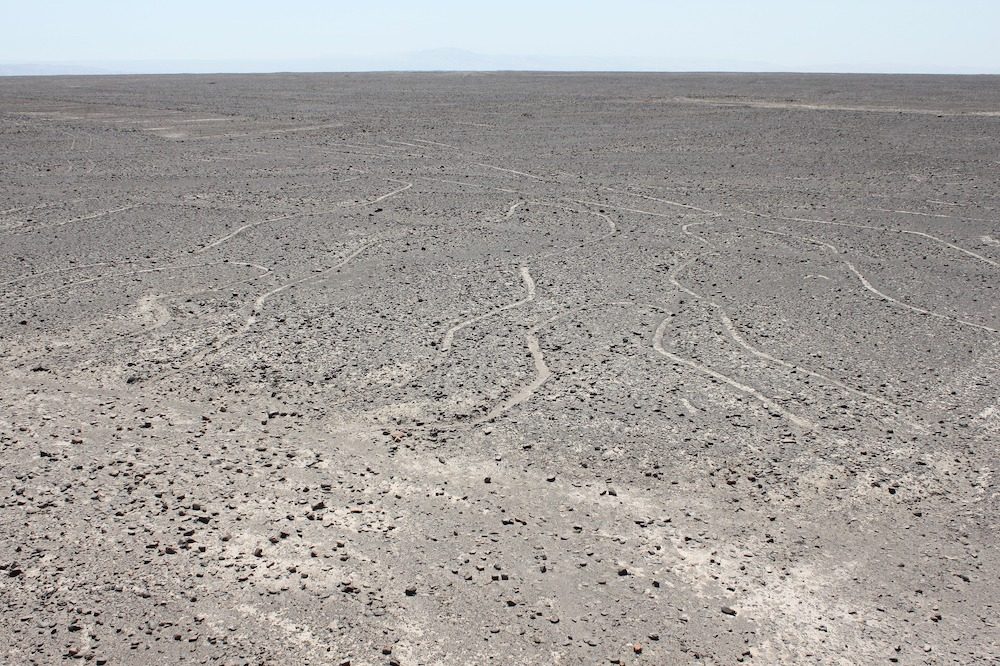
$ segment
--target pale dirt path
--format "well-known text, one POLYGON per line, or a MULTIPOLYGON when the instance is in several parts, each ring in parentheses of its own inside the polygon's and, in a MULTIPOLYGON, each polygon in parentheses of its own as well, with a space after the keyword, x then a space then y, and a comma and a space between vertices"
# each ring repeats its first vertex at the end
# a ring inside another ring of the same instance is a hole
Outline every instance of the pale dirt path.
POLYGON ((105 274, 72 282, 44 291, 21 296, 22 301, 43 297, 82 285, 91 284, 109 279, 178 270, 207 267, 234 265, 249 267, 262 271, 261 276, 267 273, 271 270, 254 263, 231 261, 221 261, 219 262, 207 262, 179 265, 172 265, 148 268, 131 271, 105 274))
POLYGON ((27 229, 23 229, 23 224, 6 231, 3 233, 12 234, 26 234, 46 229, 59 227, 74 223, 96 219, 138 208, 145 204, 130 204, 125 206, 98 211, 93 213, 56 222, 44 224, 34 225, 27 229))
POLYGON ((917 313, 929 316, 993 333, 1000 333, 997 329, 965 320, 911 305, 888 295, 876 289, 854 265, 850 262, 843 262, 850 270, 861 282, 866 289, 880 297, 881 299, 917 313))
POLYGON ((363 201, 344 201, 337 204, 337 208, 315 211, 291 213, 246 224, 192 252, 195 254, 200 254, 219 246, 244 232, 255 228, 263 224, 290 219, 305 217, 311 217, 334 213, 341 209, 375 204, 412 188, 413 183, 394 179, 386 179, 392 182, 403 183, 403 187, 398 188, 372 199, 363 201))
POLYGON ((934 242, 940 244, 995 267, 1000 267, 1000 263, 994 260, 930 234, 924 232, 902 229, 898 229, 853 223, 797 217, 779 216, 762 213, 740 207, 741 212, 754 216, 769 219, 803 222, 818 224, 842 226, 879 231, 889 233, 900 233, 925 238, 934 242))
POLYGON ((676 97, 662 101, 724 107, 739 107, 763 109, 781 109, 862 113, 876 113, 926 115, 954 117, 982 117, 989 118, 1000 117, 1000 111, 985 111, 981 110, 965 111, 949 111, 938 109, 925 109, 909 107, 874 107, 850 105, 838 105, 791 102, 779 102, 760 100, 732 100, 708 98, 676 97))
POLYGON ((441 344, 441 351, 446 353, 450 349, 456 333, 472 325, 508 310, 527 304, 535 299, 535 284, 527 267, 522 266, 519 271, 526 293, 525 297, 512 302, 485 313, 457 323, 446 331, 441 344))
POLYGON ((753 397, 761 403, 770 413, 779 415, 800 428, 811 431, 820 431, 818 425, 806 419, 789 412, 754 388, 729 377, 693 360, 682 357, 666 350, 663 346, 663 339, 664 333, 669 323, 669 318, 663 320, 656 330, 653 341, 654 350, 678 364, 686 366, 753 397))

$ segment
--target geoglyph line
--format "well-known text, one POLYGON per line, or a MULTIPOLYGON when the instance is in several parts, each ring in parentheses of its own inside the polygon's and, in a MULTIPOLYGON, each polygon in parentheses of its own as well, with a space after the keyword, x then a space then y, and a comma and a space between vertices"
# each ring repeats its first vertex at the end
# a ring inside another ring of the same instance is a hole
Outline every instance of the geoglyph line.
POLYGON ((709 305, 718 309, 723 326, 733 341, 753 355, 779 365, 820 379, 836 386, 844 390, 898 409, 902 409, 885 398, 850 386, 832 377, 805 368, 773 356, 752 346, 743 339, 733 323, 722 309, 714 302, 709 305))
POLYGON ((148 268, 125 272, 106 274, 71 282, 49 290, 28 295, 22 297, 22 301, 45 296, 78 286, 97 282, 118 277, 129 277, 146 274, 176 270, 217 266, 237 265, 255 268, 262 271, 261 276, 267 273, 271 270, 257 264, 234 261, 226 262, 209 262, 148 268))
POLYGON ((545 362, 538 338, 535 334, 536 329, 531 329, 525 335, 526 343, 533 360, 535 375, 531 382, 523 386, 509 398, 496 405, 483 416, 473 422, 473 426, 492 420, 531 398, 552 375, 552 374, 545 362))
POLYGON ((816 111, 907 114, 945 116, 994 117, 1000 117, 1000 111, 949 111, 937 109, 923 109, 907 107, 872 107, 841 105, 828 105, 793 102, 780 102, 761 100, 729 100, 708 98, 674 97, 663 101, 724 107, 737 107, 771 109, 790 109, 816 111))
POLYGON ((604 190, 626 195, 642 198, 648 200, 664 203, 669 205, 697 211, 715 216, 722 216, 720 212, 676 201, 655 197, 649 195, 621 190, 615 188, 605 187, 604 190))
POLYGON ((36 273, 24 275, 20 277, 0 283, 0 287, 19 283, 48 275, 79 270, 96 267, 109 266, 109 262, 98 262, 96 263, 88 264, 58 269, 53 269, 36 273))
POLYGON ((876 289, 852 263, 844 261, 845 265, 858 277, 864 287, 884 300, 917 313, 941 319, 987 331, 993 333, 1000 333, 997 329, 958 318, 931 311, 926 309, 911 305, 892 297, 876 289))
MULTIPOLYGON (((100 218, 117 213, 138 208, 144 204, 132 204, 126 206, 100 211, 90 214, 53 223, 36 225, 26 229, 20 228, 15 231, 9 231, 6 233, 26 234, 45 229, 63 226, 68 224, 100 218)), ((18 226, 23 228, 23 225, 18 226)))
POLYGON ((874 230, 890 233, 901 233, 921 237, 943 245, 981 261, 996 267, 1000 267, 1000 263, 994 260, 930 234, 923 232, 901 229, 893 229, 871 225, 805 218, 770 215, 746 209, 740 209, 743 213, 759 217, 779 220, 805 222, 874 230))
POLYGON ((663 335, 669 322, 669 318, 662 321, 654 333, 653 346, 654 350, 678 364, 686 366, 753 397, 766 407, 772 413, 777 414, 794 424, 804 429, 811 430, 819 430, 818 426, 809 421, 786 410, 775 402, 752 387, 737 381, 704 365, 693 360, 682 357, 666 350, 663 346, 663 335))
POLYGON ((485 415, 472 422, 473 427, 492 420, 528 400, 551 378, 553 374, 545 362, 544 357, 537 334, 540 329, 568 316, 588 309, 610 305, 617 305, 627 307, 643 307, 666 313, 664 308, 658 306, 626 301, 612 301, 605 303, 578 306, 555 315, 533 326, 526 332, 525 339, 529 352, 532 356, 535 375, 531 381, 524 385, 509 398, 496 405, 485 415))
MULTIPOLYGON (((997 221, 987 219, 943 214, 904 210, 881 208, 867 208, 866 210, 927 217, 938 218, 995 223, 997 221)), ((928 200, 928 202, 941 205, 956 206, 962 206, 962 204, 955 204, 932 200, 928 200)))
POLYGON ((360 201, 344 201, 337 204, 338 208, 316 211, 291 213, 246 224, 227 234, 193 251, 193 254, 200 254, 224 243, 244 232, 266 223, 281 221, 301 217, 310 217, 328 214, 335 212, 341 208, 348 208, 375 204, 393 196, 397 195, 411 188, 413 183, 391 179, 386 179, 392 182, 403 183, 403 186, 370 200, 360 201))
POLYGON ((520 267, 520 275, 524 283, 526 294, 524 298, 517 300, 485 313, 461 322, 448 329, 443 338, 441 345, 441 351, 446 352, 450 349, 456 333, 465 328, 500 313, 521 306, 535 299, 535 284, 527 267, 520 267))
POLYGON ((517 175, 544 182, 545 179, 525 172, 491 165, 483 163, 477 163, 475 165, 499 171, 511 173, 517 175))
POLYGON ((236 332, 224 338, 217 347, 221 347, 236 337, 242 336, 250 330, 256 322, 258 316, 261 312, 265 303, 273 297, 293 287, 322 277, 342 267, 366 250, 383 241, 370 241, 363 244, 333 265, 321 271, 290 281, 261 294, 255 300, 252 306, 251 311, 244 323, 236 332))

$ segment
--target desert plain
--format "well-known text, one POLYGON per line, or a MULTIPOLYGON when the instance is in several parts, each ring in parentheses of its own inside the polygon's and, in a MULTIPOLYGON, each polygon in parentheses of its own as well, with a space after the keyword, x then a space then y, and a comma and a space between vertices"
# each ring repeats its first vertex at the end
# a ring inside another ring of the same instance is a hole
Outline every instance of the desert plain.
POLYGON ((0 81, 0 657, 7 664, 729 664, 995 664, 1000 658, 1000 566, 997 477, 1000 452, 1000 77, 443 73, 7 78, 0 81))

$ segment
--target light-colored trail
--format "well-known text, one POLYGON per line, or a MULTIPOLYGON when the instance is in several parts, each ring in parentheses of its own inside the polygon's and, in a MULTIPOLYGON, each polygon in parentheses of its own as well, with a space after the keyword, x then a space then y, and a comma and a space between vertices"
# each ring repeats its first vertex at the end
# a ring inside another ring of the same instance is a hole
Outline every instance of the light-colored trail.
POLYGON ((387 143, 391 143, 410 147, 419 148, 427 148, 424 146, 399 140, 387 139, 387 143))
MULTIPOLYGON (((489 153, 481 152, 446 143, 430 140, 414 138, 409 139, 424 145, 414 147, 427 148, 430 146, 436 146, 450 149, 469 155, 475 155, 488 158, 493 156, 489 153)), ((403 144, 412 146, 414 145, 403 142, 396 141, 396 143, 405 143, 403 144)))
POLYGON ((908 304, 890 296, 876 289, 854 265, 850 262, 844 261, 845 265, 852 271, 866 289, 875 294, 884 300, 892 303, 898 306, 912 311, 921 314, 986 331, 992 333, 1000 333, 997 329, 958 318, 946 315, 908 304))
POLYGON ((539 330, 561 319, 588 309, 613 305, 625 307, 641 307, 664 313, 665 309, 659 306, 627 301, 609 301, 611 302, 583 305, 574 307, 557 314, 531 327, 525 334, 526 343, 533 360, 535 375, 531 381, 523 386, 512 396, 493 407, 489 412, 472 423, 473 427, 480 424, 493 420, 504 413, 527 401, 551 378, 553 374, 545 362, 537 335, 539 330))
POLYGON ((838 387, 846 391, 900 410, 903 409, 883 397, 850 386, 830 376, 816 372, 773 356, 759 349, 752 346, 741 336, 733 323, 724 311, 714 302, 709 305, 718 309, 721 321, 730 338, 741 347, 753 355, 773 363, 816 378, 838 387))
POLYGON ((483 163, 476 163, 476 165, 482 167, 513 174, 544 182, 545 179, 526 172, 496 166, 483 163))
POLYGON ((948 111, 940 109, 927 109, 907 107, 875 107, 844 105, 814 104, 797 102, 783 102, 760 100, 740 100, 682 97, 674 97, 662 101, 723 107, 738 107, 768 109, 785 109, 839 112, 907 114, 920 115, 985 117, 989 118, 1000 117, 1000 111, 985 111, 981 110, 959 111, 948 111))
POLYGON ((423 176, 416 176, 420 180, 457 185, 465 187, 473 187, 524 196, 532 196, 528 193, 510 188, 499 187, 491 185, 486 185, 479 183, 464 181, 466 182, 448 179, 423 176))
POLYGON ((98 262, 87 264, 57 269, 53 269, 25 275, 2 283, 0 283, 0 287, 3 287, 35 279, 48 275, 87 269, 87 268, 104 267, 112 265, 107 262, 98 262))
POLYGON ((187 135, 180 137, 166 137, 169 138, 179 138, 186 141, 199 140, 210 140, 222 138, 237 138, 263 135, 284 134, 335 128, 344 126, 344 123, 330 123, 326 124, 322 124, 289 128, 264 129, 211 135, 201 135, 193 136, 187 135))
POLYGON ((463 329, 503 312, 526 304, 534 300, 536 291, 534 282, 527 267, 520 267, 520 274, 525 288, 526 294, 524 298, 518 300, 499 307, 477 316, 458 323, 447 330, 442 340, 440 350, 447 353, 451 347, 456 333, 463 329))
POLYGON ((817 224, 832 225, 873 230, 889 233, 900 233, 920 237, 945 246, 995 267, 1000 267, 1000 263, 994 260, 930 234, 924 232, 902 229, 894 229, 878 226, 818 219, 771 215, 743 208, 739 209, 747 214, 762 218, 789 221, 805 222, 817 224))
POLYGON ((837 247, 827 242, 815 238, 777 231, 765 229, 758 227, 741 227, 748 230, 766 234, 788 237, 807 242, 812 244, 819 245, 829 250, 835 254, 841 253, 837 247))
POLYGON ((34 225, 29 228, 17 228, 6 233, 27 234, 46 229, 64 226, 73 223, 91 220, 138 208, 144 204, 131 204, 121 207, 104 210, 86 215, 51 223, 45 224, 34 225))
POLYGON ((710 223, 706 220, 697 222, 689 223, 682 225, 681 229, 684 234, 689 236, 714 249, 718 249, 718 247, 715 243, 700 235, 690 231, 691 227, 710 223))
POLYGON ((695 261, 694 257, 680 264, 668 272, 668 281, 675 287, 681 291, 697 299, 702 299, 701 295, 690 289, 679 282, 677 275, 695 261))
POLYGON ((264 224, 274 222, 303 217, 311 217, 334 213, 341 209, 361 206, 372 205, 399 194, 411 188, 414 183, 393 179, 386 179, 391 182, 402 183, 403 186, 372 199, 361 201, 346 201, 338 202, 338 208, 317 211, 297 212, 260 220, 243 225, 232 232, 220 237, 200 248, 194 250, 192 254, 201 254, 220 245, 245 232, 264 224))
POLYGON ((608 215, 599 212, 582 209, 578 209, 560 204, 550 202, 538 201, 531 201, 531 205, 540 205, 554 207, 578 213, 593 215, 599 217, 608 225, 609 231, 597 237, 572 246, 546 253, 540 256, 541 259, 549 258, 587 247, 604 241, 618 233, 618 228, 616 224, 608 215))
POLYGON ((172 370, 160 375, 158 379, 164 379, 200 363, 214 352, 224 355, 228 352, 224 347, 235 339, 244 335, 251 330, 268 300, 281 293, 293 287, 324 276, 344 266, 366 250, 384 241, 378 240, 365 242, 333 265, 324 270, 294 279, 259 295, 254 301, 249 314, 239 328, 232 333, 218 338, 201 351, 194 354, 185 361, 176 366, 172 370))
POLYGON ((373 199, 354 202, 341 202, 339 205, 343 207, 351 207, 371 205, 397 195, 413 187, 413 183, 411 182, 388 178, 388 181, 404 185, 400 187, 377 197, 373 199))
POLYGON ((321 271, 289 281, 259 295, 255 300, 245 321, 236 332, 226 337, 217 345, 217 350, 234 338, 244 335, 253 327, 262 311, 266 302, 275 296, 291 288, 323 277, 343 267, 366 250, 382 241, 370 241, 364 243, 333 265, 321 271))
POLYGON ((616 210, 657 217, 672 219, 676 219, 679 215, 675 214, 669 214, 615 205, 602 202, 585 200, 571 199, 566 200, 580 204, 595 206, 616 210))
POLYGON ((522 386, 512 396, 491 408, 486 414, 473 422, 473 426, 488 422, 507 412, 528 400, 551 378, 552 374, 545 362, 543 354, 540 347, 540 343, 535 333, 535 328, 525 333, 525 340, 533 361, 535 376, 530 382, 522 386))
POLYGON ((522 200, 516 202, 512 204, 505 213, 503 217, 504 220, 511 218, 519 207, 529 202, 522 200))
POLYGON ((263 271, 258 277, 268 273, 270 269, 253 263, 233 261, 225 262, 208 262, 180 265, 173 265, 140 269, 132 271, 106 274, 92 277, 72 282, 44 291, 22 296, 21 298, 25 301, 46 296, 80 286, 120 277, 130 277, 147 274, 177 270, 206 267, 236 265, 254 268, 263 271))
POLYGON ((752 387, 742 383, 693 360, 679 356, 665 349, 663 345, 663 338, 665 330, 669 323, 669 318, 665 318, 654 332, 653 347, 655 351, 678 364, 686 366, 755 398, 768 409, 771 413, 779 415, 795 425, 806 430, 820 430, 817 425, 786 410, 775 402, 752 387))
POLYGON ((311 214, 319 214, 317 213, 292 213, 245 224, 230 233, 220 237, 202 247, 193 250, 192 254, 201 254, 226 242, 244 232, 266 223, 274 222, 311 214))
MULTIPOLYGON (((986 222, 996 224, 997 220, 944 214, 905 210, 881 208, 866 208, 865 210, 917 216, 970 221, 986 222)), ((964 204, 956 204, 932 200, 928 200, 928 202, 941 205, 956 206, 961 206, 964 204)))
POLYGON ((696 211, 714 216, 722 216, 720 212, 676 201, 628 191, 604 186, 603 190, 621 194, 641 198, 647 200, 663 203, 674 206, 696 211))
POLYGON ((18 212, 28 212, 50 208, 56 206, 72 203, 79 203, 96 199, 98 197, 86 197, 82 198, 78 198, 65 201, 52 202, 30 206, 23 206, 11 208, 0 211, 0 216, 2 216, 18 212))
MULTIPOLYGON (((776 357, 752 346, 741 336, 732 321, 721 306, 714 301, 710 301, 683 285, 677 280, 676 275, 695 260, 691 259, 675 268, 670 274, 668 279, 677 288, 699 300, 705 301, 707 305, 719 311, 720 319, 729 337, 741 347, 753 355, 781 366, 815 377, 849 392, 880 403, 901 411, 901 408, 885 398, 850 386, 832 377, 805 368, 776 357)), ((838 250, 831 245, 812 239, 796 236, 796 238, 825 245, 836 254, 838 250)), ((907 424, 916 429, 922 429, 919 425, 907 422, 907 424)), ((782 233, 778 235, 788 235, 782 233)))

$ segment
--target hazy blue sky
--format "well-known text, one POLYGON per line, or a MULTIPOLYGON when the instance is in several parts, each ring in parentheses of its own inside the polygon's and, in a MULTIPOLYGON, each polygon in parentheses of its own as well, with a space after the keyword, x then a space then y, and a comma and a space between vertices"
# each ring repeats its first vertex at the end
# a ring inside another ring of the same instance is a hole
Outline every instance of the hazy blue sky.
POLYGON ((326 0, 0 0, 0 63, 125 61, 144 60, 284 61, 341 56, 386 56, 429 49, 456 48, 485 54, 580 57, 590 62, 625 62, 641 68, 717 62, 734 69, 850 70, 1000 72, 1000 0, 505 0, 494 2, 471 0, 326 0))

